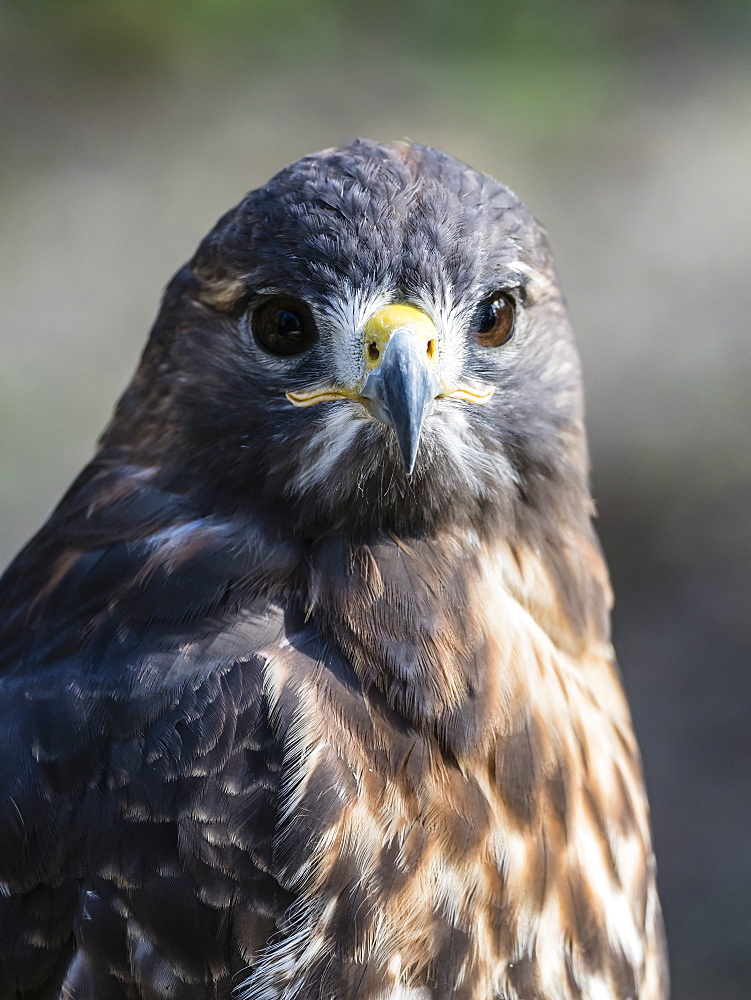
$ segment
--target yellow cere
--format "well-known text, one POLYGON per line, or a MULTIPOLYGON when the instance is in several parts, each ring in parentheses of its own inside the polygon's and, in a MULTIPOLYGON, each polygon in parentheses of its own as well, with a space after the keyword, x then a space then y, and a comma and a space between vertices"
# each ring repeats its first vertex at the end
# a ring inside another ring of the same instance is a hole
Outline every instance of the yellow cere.
POLYGON ((421 310, 409 304, 391 304, 380 309, 366 322, 364 329, 364 347, 366 370, 372 370, 379 366, 383 354, 390 339, 397 331, 406 329, 425 343, 427 356, 432 360, 436 352, 436 331, 432 320, 421 310))

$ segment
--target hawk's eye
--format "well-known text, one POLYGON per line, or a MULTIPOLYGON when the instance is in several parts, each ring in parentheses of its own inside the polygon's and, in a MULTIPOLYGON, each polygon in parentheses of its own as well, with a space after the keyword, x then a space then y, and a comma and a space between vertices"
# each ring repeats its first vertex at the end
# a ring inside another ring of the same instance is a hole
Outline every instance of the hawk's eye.
POLYGON ((317 338, 317 332, 310 311, 304 303, 290 297, 279 296, 266 300, 254 312, 251 319, 252 332, 256 341, 266 352, 279 356, 293 356, 304 352, 314 344, 317 338))
POLYGON ((509 341, 513 332, 515 313, 514 303, 510 296, 502 293, 496 293, 481 304, 476 311, 472 324, 472 329, 476 336, 477 343, 485 347, 498 347, 509 341))

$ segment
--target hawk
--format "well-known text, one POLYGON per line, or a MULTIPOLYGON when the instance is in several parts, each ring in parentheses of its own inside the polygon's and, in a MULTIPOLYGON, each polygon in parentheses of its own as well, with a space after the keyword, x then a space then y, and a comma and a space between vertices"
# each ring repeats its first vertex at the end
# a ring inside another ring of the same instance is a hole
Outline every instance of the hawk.
POLYGON ((639 756, 609 639, 610 584, 593 528, 578 360, 544 232, 510 190, 440 151, 403 141, 384 146, 361 140, 300 159, 226 213, 169 285, 141 362, 89 464, 3 578, 0 607, 0 996, 43 1000, 335 1000, 660 1000, 667 994, 661 919, 639 756))

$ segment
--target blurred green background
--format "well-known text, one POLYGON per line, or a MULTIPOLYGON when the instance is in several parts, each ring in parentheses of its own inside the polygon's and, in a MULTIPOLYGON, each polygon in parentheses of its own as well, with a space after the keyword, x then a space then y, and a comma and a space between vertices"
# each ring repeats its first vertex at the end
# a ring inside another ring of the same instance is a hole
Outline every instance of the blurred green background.
POLYGON ((447 0, 250 0, 5 0, 0 9, 2 96, 0 149, 0 562, 5 563, 43 518, 86 459, 136 361, 163 286, 220 214, 287 161, 360 134, 383 140, 405 136, 440 146, 510 184, 548 227, 578 332, 585 371, 599 524, 616 587, 615 638, 645 758, 677 999, 747 998, 751 985, 751 606, 749 601, 751 382, 751 4, 746 0, 454 2, 447 0))

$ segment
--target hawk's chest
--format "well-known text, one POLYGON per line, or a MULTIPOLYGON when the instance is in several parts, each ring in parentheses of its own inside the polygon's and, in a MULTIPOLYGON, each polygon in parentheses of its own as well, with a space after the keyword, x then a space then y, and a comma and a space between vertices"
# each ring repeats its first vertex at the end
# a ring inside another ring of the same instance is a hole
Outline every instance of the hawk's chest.
POLYGON ((402 605, 400 630, 388 582, 381 580, 364 621, 351 612, 339 621, 338 647, 293 673, 269 660, 269 687, 289 718, 278 844, 286 885, 301 896, 296 933, 270 950, 263 975, 289 975, 299 991, 325 960, 330 991, 344 996, 361 979, 361 996, 425 990, 443 996, 568 996, 619 977, 626 995, 644 960, 643 935, 648 878, 645 816, 630 731, 612 669, 606 662, 581 664, 584 680, 518 599, 498 584, 476 612, 467 605, 432 603, 418 581, 415 601, 402 605), (417 609, 427 612, 410 634, 404 623, 417 620, 417 609))

